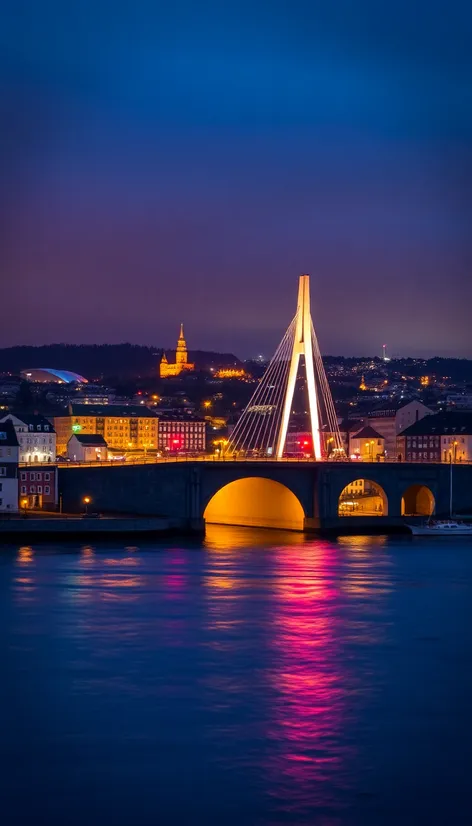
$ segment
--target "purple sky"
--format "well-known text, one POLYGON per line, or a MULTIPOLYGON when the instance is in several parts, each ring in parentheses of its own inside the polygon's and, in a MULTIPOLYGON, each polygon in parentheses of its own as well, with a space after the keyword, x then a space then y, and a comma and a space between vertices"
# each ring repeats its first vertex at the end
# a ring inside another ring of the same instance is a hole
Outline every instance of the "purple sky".
POLYGON ((311 272, 313 315, 323 353, 375 354, 387 341, 391 355, 472 355, 472 102, 471 11, 467 2, 449 2, 447 18, 442 4, 399 2, 258 2, 161 4, 157 2, 81 2, 79 12, 54 0, 19 0, 6 11, 0 33, 1 179, 0 244, 8 310, 0 326, 0 346, 58 342, 128 342, 172 346, 183 319, 190 348, 231 350, 241 356, 272 352, 295 311, 298 273, 311 272))

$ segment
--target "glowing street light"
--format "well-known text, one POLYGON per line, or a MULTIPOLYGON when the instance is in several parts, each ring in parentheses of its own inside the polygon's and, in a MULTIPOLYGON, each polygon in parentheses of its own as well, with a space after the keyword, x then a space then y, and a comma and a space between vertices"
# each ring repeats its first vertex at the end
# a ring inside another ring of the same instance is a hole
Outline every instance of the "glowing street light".
POLYGON ((24 498, 21 503, 24 509, 24 514, 26 517, 27 513, 28 499, 26 498, 24 498))
POLYGON ((83 501, 85 508, 85 512, 87 515, 88 511, 88 505, 89 505, 91 501, 91 497, 89 496, 84 496, 83 501))

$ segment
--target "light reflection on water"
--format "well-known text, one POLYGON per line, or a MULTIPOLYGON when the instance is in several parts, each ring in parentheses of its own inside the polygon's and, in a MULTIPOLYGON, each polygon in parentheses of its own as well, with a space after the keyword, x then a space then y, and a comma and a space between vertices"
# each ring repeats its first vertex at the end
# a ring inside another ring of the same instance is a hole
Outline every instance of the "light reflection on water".
MULTIPOLYGON (((345 537, 331 541, 290 533, 210 526, 205 541, 122 547, 21 548, 3 558, 0 568, 0 611, 10 637, 9 672, 20 719, 29 723, 21 729, 22 759, 36 760, 33 781, 34 814, 18 790, 15 826, 27 826, 54 799, 57 818, 49 813, 47 823, 97 822, 89 817, 92 800, 86 791, 97 776, 106 816, 119 826, 132 822, 256 824, 297 823, 347 824, 408 823, 388 785, 393 770, 399 790, 409 782, 408 757, 394 754, 390 716, 403 734, 407 755, 416 749, 415 766, 431 757, 429 729, 432 739, 449 736, 441 727, 453 684, 442 671, 442 682, 431 678, 438 668, 432 641, 446 637, 441 657, 451 657, 455 648, 469 650, 471 555, 443 557, 436 549, 427 554, 410 542, 376 537, 345 537), (405 699, 421 681, 437 717, 419 729, 405 699), (48 760, 38 760, 37 749, 46 755, 59 750, 63 758, 48 771, 48 760), (384 764, 386 781, 374 774, 377 763, 384 764), (389 690, 390 704, 386 712, 381 700, 389 690), (404 631, 422 623, 421 632, 404 631), (390 686, 400 685, 398 699, 390 686), (439 630, 435 611, 442 611, 439 630)), ((10 758, 19 741, 14 712, 6 719, 0 756, 10 758)), ((452 704, 467 722, 468 705, 452 704)), ((7 784, 13 794, 16 781, 14 771, 7 784)), ((448 777, 448 768, 442 767, 441 783, 448 777)), ((10 710, 13 701, 0 694, 10 710)), ((468 672, 460 677, 470 685, 468 672)))

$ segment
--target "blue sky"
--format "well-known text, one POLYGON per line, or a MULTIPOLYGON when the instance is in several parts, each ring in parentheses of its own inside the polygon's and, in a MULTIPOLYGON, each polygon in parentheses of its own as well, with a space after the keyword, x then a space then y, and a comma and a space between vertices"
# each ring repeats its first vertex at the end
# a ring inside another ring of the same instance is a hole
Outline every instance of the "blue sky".
POLYGON ((469 334, 472 200, 472 11, 467 3, 290 2, 226 3, 92 2, 67 3, 20 1, 3 10, 0 31, 0 86, 2 185, 0 242, 12 313, 0 332, 0 344, 128 340, 170 346, 183 319, 191 347, 234 350, 243 357, 259 350, 270 353, 293 314, 298 273, 313 274, 313 313, 324 353, 374 353, 385 339, 394 353, 472 355, 472 338, 469 334), (38 314, 37 283, 48 289, 47 303, 38 314))

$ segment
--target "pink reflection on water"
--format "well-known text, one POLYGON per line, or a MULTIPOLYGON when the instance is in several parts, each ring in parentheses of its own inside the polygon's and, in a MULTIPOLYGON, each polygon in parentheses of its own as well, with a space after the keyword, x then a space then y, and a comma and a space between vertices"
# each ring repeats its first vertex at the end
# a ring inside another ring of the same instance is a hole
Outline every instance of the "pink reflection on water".
POLYGON ((268 734, 274 746, 269 762, 270 791, 283 811, 302 815, 318 807, 329 806, 334 802, 333 789, 337 789, 336 799, 339 803, 339 790, 349 787, 349 765, 354 752, 343 740, 343 730, 346 724, 349 683, 348 668, 337 631, 341 601, 336 575, 336 551, 328 542, 316 541, 305 545, 303 549, 287 547, 278 548, 274 558, 274 573, 275 579, 271 646, 275 650, 269 675, 271 687, 270 728, 268 734))

